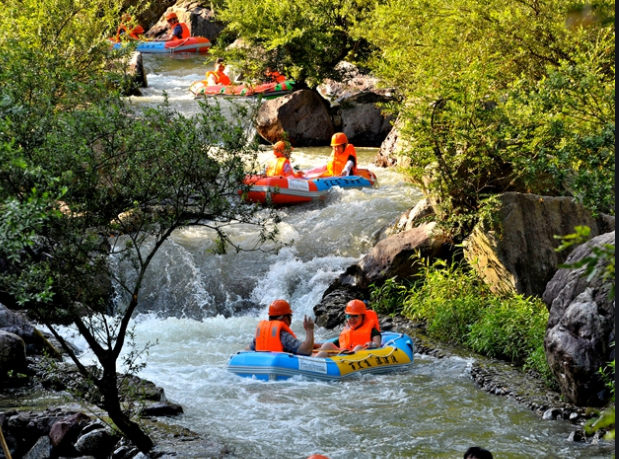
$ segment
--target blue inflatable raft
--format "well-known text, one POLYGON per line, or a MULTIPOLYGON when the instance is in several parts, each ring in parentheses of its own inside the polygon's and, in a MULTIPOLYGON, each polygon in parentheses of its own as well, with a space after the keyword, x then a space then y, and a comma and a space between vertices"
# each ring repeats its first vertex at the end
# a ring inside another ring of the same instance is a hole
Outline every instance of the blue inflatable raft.
POLYGON ((325 358, 308 357, 281 352, 271 352, 241 351, 231 357, 227 366, 227 370, 240 376, 272 381, 287 379, 294 376, 302 376, 314 379, 327 380, 341 380, 361 374, 372 373, 384 373, 404 369, 412 365, 414 360, 414 343, 410 337, 404 334, 386 332, 382 334, 382 348, 362 350, 351 354, 340 354, 325 358))

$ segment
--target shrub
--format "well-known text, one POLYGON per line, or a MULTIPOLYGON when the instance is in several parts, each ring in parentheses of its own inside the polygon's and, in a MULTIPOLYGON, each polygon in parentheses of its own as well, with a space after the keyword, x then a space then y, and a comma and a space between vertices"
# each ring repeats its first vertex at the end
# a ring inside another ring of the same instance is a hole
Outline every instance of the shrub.
POLYGON ((548 311, 540 299, 529 298, 516 294, 495 294, 464 262, 448 265, 443 261, 437 261, 433 265, 424 267, 422 271, 421 280, 409 290, 403 308, 403 314, 411 319, 425 322, 427 331, 430 336, 452 343, 460 345, 486 356, 501 358, 534 370, 551 386, 554 381, 547 364, 543 348, 543 339, 548 318, 548 311))

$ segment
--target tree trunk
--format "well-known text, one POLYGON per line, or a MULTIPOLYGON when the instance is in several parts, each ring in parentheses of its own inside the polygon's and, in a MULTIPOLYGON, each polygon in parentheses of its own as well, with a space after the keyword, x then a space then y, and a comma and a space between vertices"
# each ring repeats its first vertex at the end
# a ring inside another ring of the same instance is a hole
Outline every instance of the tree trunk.
POLYGON ((101 381, 104 387, 100 387, 103 397, 104 408, 112 420, 121 432, 143 453, 148 454, 152 449, 154 445, 152 440, 141 428, 137 423, 132 421, 123 411, 120 402, 120 397, 118 389, 118 380, 114 367, 113 371, 109 372, 105 368, 103 377, 101 381))

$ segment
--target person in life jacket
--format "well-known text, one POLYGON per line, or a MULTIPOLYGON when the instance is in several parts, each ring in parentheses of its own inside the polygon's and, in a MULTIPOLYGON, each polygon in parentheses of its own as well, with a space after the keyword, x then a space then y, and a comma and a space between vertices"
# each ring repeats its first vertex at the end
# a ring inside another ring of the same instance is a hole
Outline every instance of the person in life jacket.
POLYGON ((348 143, 347 136, 342 132, 338 132, 333 135, 331 140, 332 152, 328 161, 326 170, 323 176, 327 177, 334 176, 342 176, 355 175, 357 167, 357 158, 356 151, 353 145, 348 143))
POLYGON ((274 144, 273 151, 273 156, 267 162, 264 174, 269 177, 284 176, 302 177, 305 174, 301 171, 295 171, 291 165, 290 160, 290 156, 293 149, 291 145, 284 141, 279 141, 274 144))
MULTIPOLYGON (((320 347, 321 351, 335 350, 355 352, 362 349, 371 349, 380 347, 382 342, 381 338, 380 327, 377 315, 374 311, 368 309, 363 301, 356 299, 348 302, 345 309, 346 325, 340 334, 339 338, 332 342, 326 342, 320 347)), ((320 352, 314 357, 329 357, 328 352, 320 352)))
POLYGON ((206 72, 207 85, 211 86, 214 85, 230 85, 231 83, 229 76, 224 73, 225 69, 225 66, 223 58, 217 58, 214 65, 214 71, 210 71, 206 72))
POLYGON ((117 29, 117 33, 115 39, 116 43, 126 39, 131 40, 141 40, 143 35, 145 31, 142 26, 138 24, 134 26, 132 24, 132 17, 128 14, 124 14, 122 17, 122 21, 117 29))
POLYGON ((304 316, 303 327, 306 333, 305 341, 301 342, 290 328, 292 320, 292 312, 289 302, 279 299, 272 302, 269 307, 269 319, 260 321, 256 329, 255 337, 250 344, 246 348, 246 350, 260 351, 285 352, 302 355, 311 355, 314 345, 314 323, 311 317, 304 316))
POLYGON ((191 36, 189 29, 185 23, 180 23, 177 14, 173 12, 166 13, 166 20, 170 29, 167 35, 159 39, 152 41, 167 41, 185 39, 191 36))
POLYGON ((265 71, 265 78, 266 76, 265 82, 268 83, 274 82, 275 83, 280 83, 287 80, 287 78, 280 73, 276 71, 271 70, 271 69, 272 68, 268 67, 265 71))

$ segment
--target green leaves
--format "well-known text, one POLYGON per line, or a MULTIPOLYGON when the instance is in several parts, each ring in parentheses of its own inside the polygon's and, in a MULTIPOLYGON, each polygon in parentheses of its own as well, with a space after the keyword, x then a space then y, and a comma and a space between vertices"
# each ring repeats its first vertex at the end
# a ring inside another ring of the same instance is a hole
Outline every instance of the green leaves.
MULTIPOLYGON (((244 72, 258 79, 262 78, 267 67, 277 70, 300 83, 314 87, 326 78, 341 78, 335 67, 344 58, 355 59, 355 54, 363 51, 365 42, 360 38, 353 38, 352 30, 374 7, 375 1, 347 0, 321 0, 317 1, 301 0, 260 0, 256 2, 247 2, 243 0, 229 0, 226 4, 226 9, 221 12, 220 18, 227 23, 227 33, 243 40, 245 46, 232 52, 227 52, 244 72)), ((225 45, 218 44, 219 49, 212 51, 218 54, 226 54, 225 45)))
POLYGON ((514 294, 501 295, 493 292, 475 273, 463 264, 448 264, 440 260, 432 265, 423 267, 418 283, 409 289, 404 300, 403 315, 417 321, 424 321, 430 335, 441 340, 464 346, 478 353, 492 357, 500 358, 522 365, 526 363, 537 371, 551 384, 552 380, 543 350, 543 340, 549 313, 541 299, 529 298, 514 294))
POLYGON ((512 191, 573 196, 593 211, 614 214, 614 144, 614 25, 608 19, 614 16, 614 1, 597 2, 586 10, 579 4, 557 0, 534 2, 507 1, 445 0, 430 3, 422 0, 391 0, 378 6, 358 31, 379 49, 369 62, 385 86, 394 88, 403 102, 394 108, 402 125, 401 134, 407 145, 405 154, 410 157, 409 174, 414 181, 443 204, 439 218, 461 219, 456 225, 466 231, 478 219, 478 203, 490 194, 512 191))

